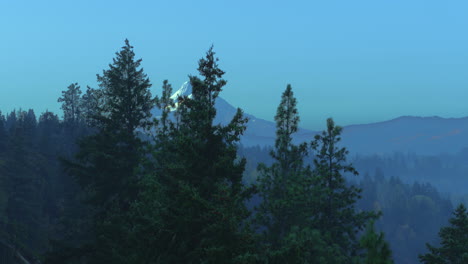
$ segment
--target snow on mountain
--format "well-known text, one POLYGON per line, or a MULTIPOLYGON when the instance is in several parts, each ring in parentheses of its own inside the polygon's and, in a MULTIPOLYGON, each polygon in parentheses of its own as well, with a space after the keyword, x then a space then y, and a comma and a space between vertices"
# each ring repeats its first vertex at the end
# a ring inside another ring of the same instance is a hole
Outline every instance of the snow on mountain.
POLYGON ((187 96, 191 97, 192 95, 192 87, 190 82, 188 81, 186 81, 181 87, 180 89, 173 93, 173 95, 171 95, 171 99, 176 100, 180 96, 187 96))
POLYGON ((178 103, 177 103, 179 96, 188 96, 188 98, 192 98, 192 87, 190 82, 188 81, 186 81, 181 87, 181 88, 174 93, 170 98, 176 102, 175 107, 175 108, 170 111, 174 111, 178 106, 178 103))
MULTIPOLYGON (((254 116, 247 113, 243 114, 248 118, 247 129, 241 139, 241 143, 245 146, 262 145, 260 146, 273 145, 274 143, 275 135, 276 131, 274 122, 268 121, 254 116)), ((214 122, 216 124, 220 124, 227 125, 231 121, 237 110, 238 109, 234 107, 221 97, 218 97, 215 104, 216 111, 216 116, 214 122)), ((170 96, 175 102, 179 96, 187 96, 191 98, 192 88, 191 83, 187 81, 176 91, 170 96)), ((160 109, 155 108, 152 112, 155 117, 159 116, 161 112, 160 109)))
MULTIPOLYGON (((398 152, 411 152, 419 154, 455 153, 468 146, 468 118, 415 117, 407 116, 387 121, 369 124, 343 126, 342 144, 353 154, 380 154, 398 152)), ((247 128, 240 142, 245 146, 273 146, 276 135, 276 127, 275 123, 244 113, 248 119, 247 128)), ((218 97, 215 106, 218 112, 213 123, 229 124, 237 109, 222 98, 218 97)), ((300 128, 294 136, 294 143, 310 142, 318 132, 300 128)), ((192 88, 189 82, 185 82, 171 97, 176 100, 179 95, 191 96, 192 88)), ((154 109, 152 113, 156 116, 160 114, 160 109, 154 109)))

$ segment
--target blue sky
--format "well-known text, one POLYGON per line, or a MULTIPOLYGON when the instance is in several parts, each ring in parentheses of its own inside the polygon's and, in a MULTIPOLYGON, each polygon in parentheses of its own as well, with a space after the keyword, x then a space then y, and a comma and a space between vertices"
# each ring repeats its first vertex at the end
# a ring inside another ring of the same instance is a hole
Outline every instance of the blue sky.
POLYGON ((0 108, 3 112, 18 108, 33 108, 38 114, 48 109, 58 113, 59 105, 56 101, 60 94, 70 83, 77 82, 84 88, 88 85, 97 88, 96 75, 104 70, 128 37, 153 84, 152 92, 159 95, 162 82, 166 78, 176 89, 187 79, 187 75, 196 73, 197 61, 213 43, 220 60, 220 67, 226 71, 227 85, 221 96, 231 103, 258 117, 272 121, 282 92, 288 83, 292 84, 298 103, 302 127, 323 130, 326 117, 333 117, 337 124, 343 125, 381 121, 405 115, 455 117, 468 116, 468 12, 468 1, 399 0, 385 1, 368 0, 338 1, 331 0, 323 1, 203 1, 95 1, 81 0, 42 1, 4 0, 0 2, 0 108))

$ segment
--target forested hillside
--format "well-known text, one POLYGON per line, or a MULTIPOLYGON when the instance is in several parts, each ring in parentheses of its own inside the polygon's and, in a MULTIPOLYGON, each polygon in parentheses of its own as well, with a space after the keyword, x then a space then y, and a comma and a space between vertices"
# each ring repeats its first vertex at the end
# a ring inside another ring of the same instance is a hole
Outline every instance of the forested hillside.
POLYGON ((216 101, 227 83, 212 46, 198 62, 198 75, 190 77, 192 94, 171 98, 173 92, 169 81, 163 81, 159 96, 152 95, 149 88, 153 85, 127 39, 107 69, 96 77, 100 87, 83 89, 78 83, 72 83, 57 97, 63 113, 44 112, 37 117, 33 110, 16 110, 0 116, 0 263, 25 263, 332 263, 462 263, 468 253, 466 239, 468 225, 466 209, 451 202, 463 199, 462 188, 449 189, 447 179, 437 179, 433 170, 442 170, 448 179, 462 179, 464 167, 455 161, 463 159, 463 152, 456 158, 407 156, 395 154, 396 158, 376 157, 352 157, 341 141, 342 128, 330 118, 325 121, 326 130, 298 145, 293 139, 299 128, 300 115, 296 106, 302 101, 294 96, 292 85, 286 85, 275 115, 276 135, 274 147, 242 147, 239 140, 247 128, 248 117, 238 108, 230 121, 223 124, 214 122, 217 112, 216 101), (450 197, 450 190, 456 191, 456 196, 450 197), (152 115, 157 107, 158 116, 152 115))
MULTIPOLYGON (((436 171, 429 169, 440 164, 436 162, 424 162, 428 157, 412 155, 405 159, 403 153, 387 157, 370 156, 360 156, 353 159, 353 163, 360 172, 359 176, 350 175, 346 177, 350 184, 354 184, 362 189, 362 199, 358 200, 357 207, 362 210, 382 211, 382 216, 376 223, 377 229, 384 232, 393 252, 395 263, 417 263, 418 254, 426 251, 425 244, 430 241, 437 244, 437 234, 441 226, 446 225, 453 209, 453 204, 457 204, 461 198, 457 196, 450 200, 449 192, 440 192, 430 181, 434 179, 437 183, 436 171), (413 170, 416 174, 411 178, 407 178, 412 175, 408 170, 404 162, 410 163, 416 160, 420 161, 417 166, 421 170, 413 170), (416 177, 427 171, 426 178, 421 179, 416 177)), ((255 182, 259 175, 256 169, 257 164, 261 162, 271 164, 272 160, 268 153, 271 149, 264 147, 250 147, 246 148, 240 147, 238 152, 247 158, 246 170, 244 179, 248 182, 255 182)), ((450 176, 442 180, 447 182, 457 180, 453 175, 445 174, 450 176)), ((252 200, 251 205, 259 202, 258 198, 252 200)), ((434 157, 433 161, 438 159, 434 157)))

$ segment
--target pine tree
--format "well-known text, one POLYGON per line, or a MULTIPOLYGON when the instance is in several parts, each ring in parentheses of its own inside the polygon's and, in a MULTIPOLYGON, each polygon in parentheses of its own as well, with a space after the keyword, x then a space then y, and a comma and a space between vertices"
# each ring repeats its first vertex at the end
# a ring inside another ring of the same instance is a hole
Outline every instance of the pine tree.
MULTIPOLYGON (((304 236, 311 235, 313 242, 306 239, 301 242, 314 243, 319 243, 319 234, 308 229, 313 212, 311 207, 314 200, 312 196, 310 170, 302 163, 307 154, 307 143, 296 145, 292 143, 292 135, 298 131, 299 116, 296 105, 297 103, 292 91, 291 85, 287 85, 286 89, 283 93, 275 118, 277 130, 276 135, 275 147, 270 154, 275 161, 270 168, 261 163, 258 167, 259 174, 258 185, 259 194, 262 200, 261 205, 257 208, 256 221, 260 228, 264 228, 262 244, 267 247, 267 254, 270 262, 274 261, 280 263, 302 263, 306 260, 313 261, 312 255, 305 259, 298 260, 299 254, 293 260, 290 255, 292 244, 299 242, 291 239, 293 227, 304 236)), ((305 249, 301 254, 311 253, 312 249, 307 253, 307 245, 300 245, 305 249)))
POLYGON ((7 144, 7 134, 6 121, 5 117, 0 110, 0 156, 1 156, 5 153, 7 144))
POLYGON ((8 156, 8 144, 9 140, 6 128, 6 121, 4 116, 0 111, 0 232, 4 233, 6 228, 7 222, 7 212, 6 212, 8 201, 9 192, 9 188, 8 184, 9 178, 7 174, 8 166, 7 158, 8 156))
POLYGON ((316 136, 311 145, 316 155, 314 159, 314 173, 315 177, 314 182, 314 193, 319 199, 315 207, 315 214, 314 219, 316 228, 320 230, 324 236, 328 244, 336 246, 340 249, 338 257, 343 258, 343 261, 349 263, 356 258, 359 246, 359 242, 357 238, 357 233, 365 227, 369 220, 376 219, 378 215, 372 212, 357 212, 355 208, 356 201, 360 198, 361 189, 352 185, 348 185, 344 177, 345 174, 358 175, 358 173, 351 164, 346 163, 348 151, 344 148, 339 148, 337 145, 341 139, 340 136, 342 128, 334 124, 333 120, 330 117, 327 121, 327 130, 316 136))
POLYGON ((15 115, 17 118, 14 124, 11 128, 10 139, 8 143, 8 155, 5 166, 6 184, 9 195, 6 206, 6 231, 11 244, 26 250, 35 250, 44 249, 46 241, 43 214, 43 200, 42 194, 44 190, 44 179, 41 174, 44 169, 44 161, 34 149, 34 143, 32 139, 35 137, 36 123, 34 112, 30 110, 28 112, 19 110, 15 115))
POLYGON ((76 158, 91 165, 86 168, 86 174, 77 176, 84 187, 92 187, 94 193, 91 198, 95 203, 105 207, 111 203, 116 202, 125 208, 135 196, 136 192, 134 185, 137 179, 134 171, 139 165, 140 160, 144 155, 143 151, 145 143, 139 138, 137 129, 147 127, 151 115, 150 111, 154 105, 149 89, 151 85, 147 76, 140 67, 141 59, 135 61, 133 48, 126 39, 123 49, 115 55, 113 63, 109 65, 109 69, 104 71, 102 76, 98 75, 98 79, 102 104, 98 105, 97 115, 93 116, 98 132, 82 142, 80 152, 76 158))
POLYGON ((101 103, 100 97, 101 98, 102 98, 100 90, 94 89, 88 86, 87 87, 86 91, 81 98, 80 105, 81 113, 81 117, 83 121, 87 126, 92 127, 94 126, 96 118, 97 118, 99 114, 98 111, 100 107, 101 103))
MULTIPOLYGON (((162 150, 169 155, 170 161, 158 162, 159 167, 156 176, 163 185, 168 198, 167 205, 168 210, 162 213, 164 228, 161 239, 158 257, 170 263, 223 263, 246 262, 250 257, 252 242, 251 235, 244 225, 245 221, 249 215, 244 203, 252 191, 243 186, 242 179, 245 163, 245 159, 237 160, 237 143, 245 128, 245 119, 240 108, 228 126, 213 125, 213 120, 216 114, 215 101, 226 82, 222 77, 224 73, 218 66, 214 51, 211 47, 204 58, 200 59, 198 70, 202 78, 191 76, 192 97, 179 98, 176 114, 179 121, 168 128, 167 139, 158 140, 156 144, 162 144, 162 150)), ((168 91, 161 99, 167 105, 168 91)), ((160 123, 163 127, 167 120, 161 119, 160 123)))
POLYGON ((33 110, 29 109, 26 113, 26 111, 20 111, 20 121, 22 122, 22 126, 23 138, 26 145, 31 148, 36 148, 37 136, 36 138, 37 126, 37 119, 35 114, 33 110))
POLYGON ((13 111, 7 115, 6 120, 5 126, 7 133, 12 134, 13 131, 17 121, 16 111, 13 111))
POLYGON ((7 166, 6 168, 7 153, 8 135, 6 129, 6 121, 4 116, 0 111, 0 230, 2 230, 5 222, 6 222, 6 212, 5 212, 8 196, 8 187, 7 185, 8 181, 8 177, 6 176, 6 172, 7 166))
POLYGON ((455 210, 451 219, 449 220, 450 226, 441 228, 439 234, 441 241, 441 247, 436 247, 426 243, 429 253, 418 256, 421 262, 427 264, 457 264, 468 263, 468 215, 466 207, 461 203, 455 210))
POLYGON ((374 221, 371 221, 368 225, 365 232, 361 237, 360 242, 361 247, 366 250, 363 260, 359 263, 368 264, 393 264, 392 256, 392 252, 387 242, 385 241, 383 232, 377 233, 374 228, 374 221))
POLYGON ((164 249, 172 238, 167 236, 169 234, 164 225, 164 220, 163 216, 169 213, 170 194, 165 186, 168 182, 163 180, 160 176, 164 170, 166 165, 170 163, 173 156, 168 150, 168 146, 171 140, 170 132, 173 128, 173 124, 169 118, 170 112, 174 105, 174 101, 170 98, 172 91, 171 86, 166 79, 163 83, 163 93, 161 98, 155 97, 156 106, 162 110, 161 115, 159 119, 155 118, 151 130, 151 139, 153 144, 147 146, 152 154, 142 165, 144 173, 138 184, 139 193, 136 199, 131 205, 125 222, 120 224, 125 225, 125 232, 126 240, 120 252, 122 263, 171 263, 171 258, 164 254, 164 249), (159 175, 154 175, 155 170, 159 175))
POLYGON ((71 124, 75 124, 80 121, 81 117, 81 109, 80 105, 81 97, 81 91, 80 87, 77 83, 73 83, 68 86, 66 91, 62 91, 62 95, 57 101, 62 103, 61 109, 63 110, 63 120, 67 123, 71 124))
MULTIPOLYGON (((113 60, 108 70, 104 70, 102 76, 97 74, 100 90, 92 95, 99 95, 97 109, 92 110, 92 121, 95 133, 80 141, 78 154, 75 161, 65 161, 68 172, 74 176, 86 195, 86 201, 91 206, 92 218, 87 241, 83 241, 74 253, 68 254, 76 259, 82 258, 88 263, 125 263, 127 251, 122 250, 126 245, 126 231, 127 212, 137 197, 138 189, 138 183, 141 178, 140 169, 142 161, 146 158, 145 143, 140 137, 138 130, 147 127, 154 103, 149 90, 151 85, 148 78, 140 67, 141 59, 136 61, 132 46, 127 39, 124 45, 113 60)), ((74 247, 64 242, 62 247, 74 247)), ((54 259, 53 253, 49 259, 54 259)))

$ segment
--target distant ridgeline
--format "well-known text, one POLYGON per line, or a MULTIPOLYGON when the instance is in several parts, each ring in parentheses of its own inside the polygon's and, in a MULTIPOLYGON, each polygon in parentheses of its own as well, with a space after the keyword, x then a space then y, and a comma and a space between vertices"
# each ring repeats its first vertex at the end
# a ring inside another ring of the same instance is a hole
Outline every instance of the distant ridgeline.
MULTIPOLYGON (((60 237, 60 232, 48 232, 60 224, 59 218, 71 204, 77 209, 77 201, 70 194, 76 187, 71 179, 63 171, 58 160, 58 156, 71 156, 76 149, 75 139, 88 133, 85 127, 73 125, 62 121, 54 113, 46 112, 36 118, 33 111, 16 111, 6 115, 1 123, 7 133, 0 137, 0 198, 0 207, 3 217, 0 227, 12 237, 16 237, 22 243, 14 244, 2 243, 0 247, 0 261, 23 264, 26 259, 34 259, 27 256, 40 255, 48 245, 48 240, 60 237), (23 245, 35 254, 27 254, 21 249, 23 245), (12 250, 12 244, 20 250, 12 250)), ((435 239, 439 228, 444 224, 450 215, 451 204, 444 195, 440 196, 434 187, 447 193, 459 192, 453 188, 466 186, 465 166, 468 155, 466 151, 450 155, 427 156, 412 154, 360 155, 351 159, 362 176, 355 179, 364 189, 363 198, 358 206, 365 209, 380 208, 384 213, 383 218, 376 225, 387 233, 387 237, 397 259, 409 258, 415 260, 417 253, 424 253, 424 244, 435 239), (418 225, 424 215, 429 215, 433 221, 424 221, 428 226, 418 225), (415 181, 419 183, 413 184, 404 184, 415 181), (422 184, 430 181, 432 185, 422 184), (366 178, 366 171, 371 177, 366 178), (399 199, 394 196, 397 192, 399 199)), ((271 148, 263 147, 240 147, 239 155, 248 158, 243 178, 248 182, 254 182, 258 177, 257 166, 260 161, 270 166, 274 161, 269 154, 271 148)), ((457 196, 456 202, 465 199, 461 196, 457 196)))
MULTIPOLYGON (((450 216, 453 209, 452 204, 457 204, 461 201, 468 202, 465 196, 452 196, 453 203, 446 194, 461 186, 456 190, 461 192, 468 183, 465 174, 459 173, 455 175, 448 173, 442 178, 437 174, 443 161, 442 157, 428 157, 416 155, 404 155, 399 152, 394 155, 382 156, 361 156, 353 158, 352 161, 360 174, 357 178, 353 175, 347 177, 348 181, 363 189, 362 198, 357 203, 357 208, 364 210, 375 210, 382 211, 383 215, 381 219, 377 221, 376 227, 384 232, 393 252, 395 263, 418 263, 418 254, 426 252, 425 243, 437 241, 437 234, 441 226, 445 225, 450 216), (450 189, 444 189, 443 195, 438 192, 440 182, 445 182, 443 186, 450 189), (410 170, 406 164, 417 164, 410 170), (461 178, 457 180, 457 175, 461 178)), ((238 154, 247 158, 246 169, 244 175, 246 182, 255 182, 259 176, 257 169, 258 163, 272 164, 273 160, 269 155, 271 148, 257 146, 255 147, 241 147, 238 154)), ((249 207, 252 208, 259 203, 260 198, 256 196, 249 202, 249 207)), ((464 158, 458 155, 458 167, 463 166, 468 158, 465 154, 464 158)))
POLYGON ((465 200, 460 190, 450 189, 449 181, 465 187, 467 151, 461 151, 467 138, 468 118, 455 119, 403 117, 380 123, 340 127, 330 118, 326 120, 326 129, 320 133, 298 128, 299 116, 291 84, 282 93, 274 123, 241 112, 218 96, 226 83, 212 47, 199 62, 199 76, 193 76, 175 94, 167 80, 163 82, 161 98, 151 96, 149 79, 140 67, 141 60, 135 60, 132 47, 127 40, 110 67, 98 76, 99 89, 88 88, 84 94, 77 83, 70 84, 57 101, 62 103, 63 119, 47 110, 37 118, 33 110, 20 110, 0 115, 0 263, 13 264, 50 264, 75 263, 296 263, 417 263, 433 257, 447 258, 460 255, 456 263, 466 263, 468 252, 451 253, 453 249, 467 250, 466 239, 458 231, 468 229, 466 208, 459 206, 454 213, 449 193, 459 191, 456 202, 465 200), (438 229, 451 244, 438 248, 424 244, 438 245, 438 229), (142 138, 143 131, 151 140, 142 138))
MULTIPOLYGON (((343 126, 342 143, 350 150, 351 154, 391 154, 395 152, 422 154, 429 154, 456 153, 468 147, 468 143, 464 145, 460 142, 468 142, 468 118, 415 117, 411 116, 404 116, 391 120, 377 123, 343 126)), ((246 113, 249 120, 246 131, 241 139, 241 143, 245 146, 274 146, 276 126, 274 122, 265 120, 246 113)), ((215 105, 217 113, 214 123, 220 123, 225 125, 232 119, 237 109, 219 96, 215 105)), ((293 136, 295 143, 310 142, 318 132, 300 128, 293 136)), ((186 82, 171 96, 174 100, 179 96, 190 96, 192 90, 190 82, 186 82)), ((161 111, 154 108, 153 113, 157 117, 161 111)))

